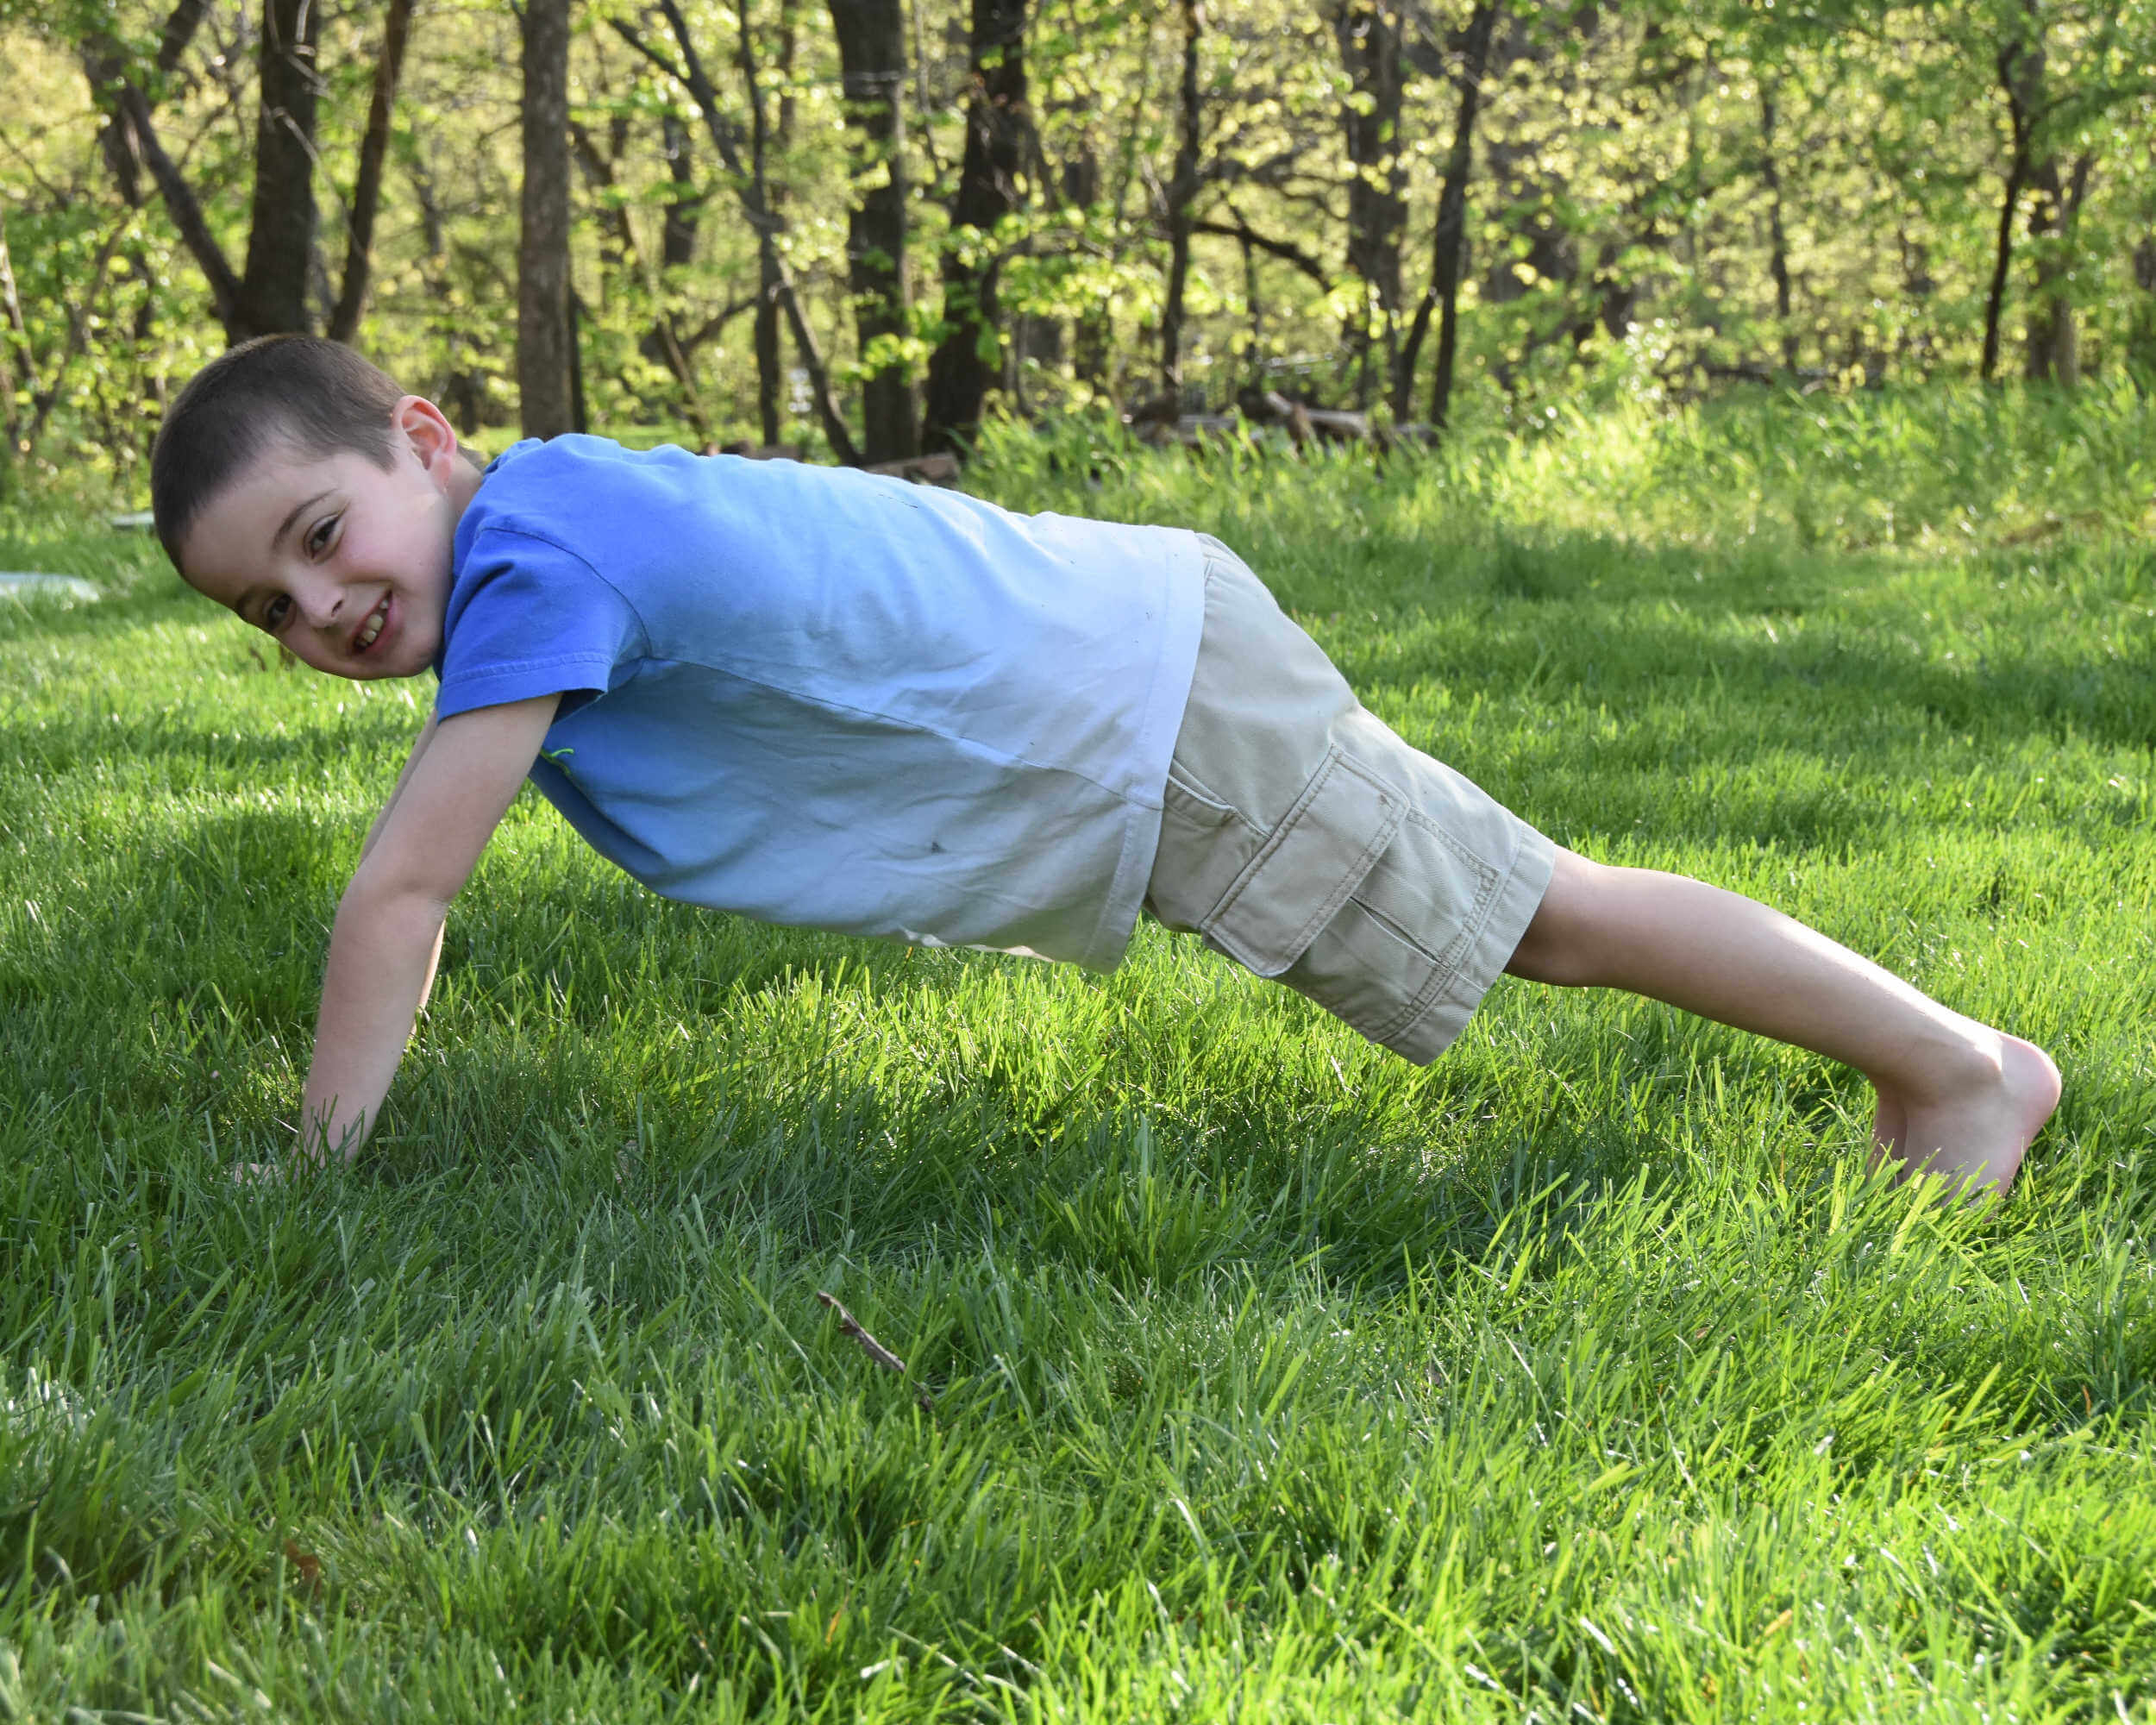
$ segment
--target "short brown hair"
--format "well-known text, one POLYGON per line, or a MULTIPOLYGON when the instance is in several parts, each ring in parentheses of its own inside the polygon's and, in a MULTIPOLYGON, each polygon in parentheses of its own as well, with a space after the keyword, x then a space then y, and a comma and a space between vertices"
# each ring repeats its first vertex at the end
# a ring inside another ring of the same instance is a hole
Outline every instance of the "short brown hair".
POLYGON ((179 543, 207 504, 280 439, 312 460, 352 450, 385 470, 393 465, 392 414, 403 392, 387 374, 342 344, 305 336, 264 336, 235 347, 199 370, 184 387, 166 416, 154 444, 151 461, 152 505, 157 534, 177 569, 179 543))

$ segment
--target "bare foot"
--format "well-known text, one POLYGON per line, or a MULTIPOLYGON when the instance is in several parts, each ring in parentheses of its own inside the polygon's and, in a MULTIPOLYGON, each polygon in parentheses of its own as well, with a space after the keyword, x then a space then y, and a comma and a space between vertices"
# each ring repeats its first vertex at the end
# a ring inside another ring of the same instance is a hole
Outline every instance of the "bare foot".
POLYGON ((1996 1044, 1965 1081, 1923 1102, 1883 1088, 1875 1135, 1882 1150, 1901 1160, 1903 1180, 1919 1174, 1942 1176, 1966 1199, 2004 1195, 2012 1184, 2029 1144, 2057 1107, 2062 1084, 2057 1068, 2044 1051, 2021 1038, 1987 1031, 1996 1044))

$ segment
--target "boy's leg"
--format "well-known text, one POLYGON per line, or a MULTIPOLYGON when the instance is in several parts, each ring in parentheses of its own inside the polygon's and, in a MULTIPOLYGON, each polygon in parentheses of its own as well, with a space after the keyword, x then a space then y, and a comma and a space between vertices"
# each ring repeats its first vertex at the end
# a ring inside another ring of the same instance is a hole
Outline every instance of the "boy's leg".
POLYGON ((1644 994, 1729 1025, 1788 1042, 1853 1066, 1871 1081, 1879 1100, 1876 1138, 1912 1172, 1927 1171, 2002 1193, 2011 1184, 2029 1142, 2057 1105, 2059 1073, 2042 1050, 1965 1018, 1814 931, 1751 899, 1672 874, 1601 865, 1560 849, 1548 891, 1507 968, 1513 975, 1564 986, 1609 986, 1644 994))

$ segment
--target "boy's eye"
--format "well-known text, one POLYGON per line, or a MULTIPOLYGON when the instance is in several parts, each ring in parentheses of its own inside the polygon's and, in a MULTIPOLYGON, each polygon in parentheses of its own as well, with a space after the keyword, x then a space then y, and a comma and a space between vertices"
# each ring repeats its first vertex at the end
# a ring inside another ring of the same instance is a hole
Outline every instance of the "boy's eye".
POLYGON ((264 605, 261 614, 262 627, 273 633, 279 629, 289 615, 291 603, 288 595, 277 594, 264 605))
POLYGON ((339 517, 332 516, 325 518, 312 530, 307 537, 306 549, 310 555, 320 555, 327 547, 332 536, 339 517))

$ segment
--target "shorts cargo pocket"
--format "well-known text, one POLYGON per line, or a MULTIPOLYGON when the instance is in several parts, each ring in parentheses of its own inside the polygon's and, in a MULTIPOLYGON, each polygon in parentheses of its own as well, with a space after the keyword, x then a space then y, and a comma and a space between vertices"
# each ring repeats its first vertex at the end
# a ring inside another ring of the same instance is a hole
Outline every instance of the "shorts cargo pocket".
POLYGON ((1387 852, 1282 982, 1317 1001, 1371 1040, 1421 1064, 1436 1057, 1464 1025, 1491 977, 1474 974, 1476 944, 1505 880, 1504 874, 1429 821, 1412 814, 1387 852))
POLYGON ((1182 770, 1173 765, 1163 789, 1162 822, 1158 847, 1145 900, 1145 908, 1171 931, 1194 932, 1263 834, 1182 770))
POLYGON ((1338 914, 1390 844, 1406 813, 1406 797, 1393 784, 1335 747, 1199 926, 1212 943, 1260 976, 1277 977, 1301 957, 1317 935, 1338 914))

